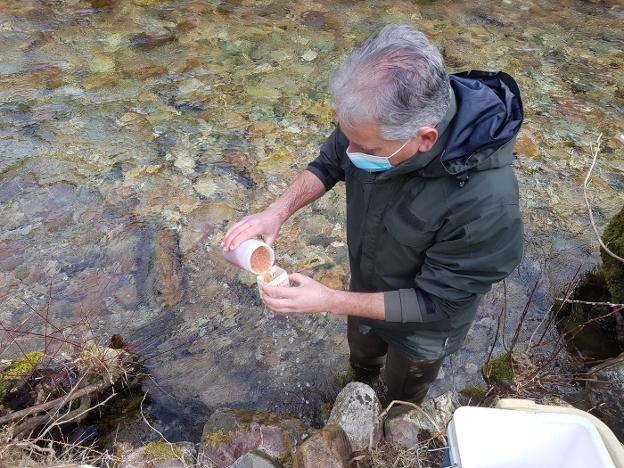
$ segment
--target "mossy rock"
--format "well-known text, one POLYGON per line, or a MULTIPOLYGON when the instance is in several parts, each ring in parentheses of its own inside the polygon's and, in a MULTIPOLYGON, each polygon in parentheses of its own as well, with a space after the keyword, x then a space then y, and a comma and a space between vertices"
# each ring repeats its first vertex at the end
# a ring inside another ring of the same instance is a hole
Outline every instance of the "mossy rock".
POLYGON ((144 460, 149 461, 158 461, 179 460, 183 459, 183 453, 178 447, 173 444, 162 442, 150 442, 145 446, 144 460))
MULTIPOLYGON (((601 256, 603 263, 602 271, 610 293, 612 303, 624 303, 624 263, 614 258, 601 248, 601 256)), ((620 212, 611 219, 602 237, 603 242, 613 253, 620 257, 624 257, 624 207, 620 212)))
POLYGON ((236 431, 228 431, 218 430, 218 431, 202 435, 202 442, 208 444, 213 448, 219 447, 221 443, 228 444, 232 443, 233 439, 236 434, 236 431))
POLYGON ((511 352, 506 352, 506 353, 496 358, 489 360, 482 368, 482 373, 485 380, 489 382, 494 382, 506 385, 512 385, 514 382, 514 372, 511 352))
POLYGON ((458 391, 462 396, 468 399, 470 405, 478 405, 482 403, 486 398, 487 394, 486 390, 478 387, 468 387, 458 391))
POLYGON ((12 384, 23 379, 32 373, 35 368, 40 364, 44 356, 43 352, 32 352, 26 354, 20 359, 15 361, 0 374, 0 402, 3 401, 12 384))

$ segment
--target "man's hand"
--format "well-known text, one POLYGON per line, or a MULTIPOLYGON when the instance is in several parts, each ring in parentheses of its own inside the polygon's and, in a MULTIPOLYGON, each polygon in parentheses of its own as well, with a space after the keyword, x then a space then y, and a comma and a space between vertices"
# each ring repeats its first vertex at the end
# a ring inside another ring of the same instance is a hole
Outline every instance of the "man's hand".
POLYGON ((384 292, 364 293, 343 291, 330 288, 302 274, 295 273, 288 276, 291 281, 299 285, 295 287, 279 287, 263 286, 263 299, 266 306, 275 313, 310 313, 329 312, 340 315, 349 315, 380 320, 385 320, 384 292))
POLYGON ((325 193, 325 186, 319 178, 308 170, 304 170, 278 199, 263 211, 243 218, 228 229, 221 246, 225 251, 235 249, 244 241, 259 235, 269 245, 273 244, 283 223, 299 209, 307 205, 317 199, 325 193))
POLYGON ((221 244, 222 248, 226 251, 235 249, 244 241, 255 237, 259 235, 267 244, 272 245, 276 238, 283 223, 283 218, 277 209, 268 208, 261 212, 246 216, 229 228, 221 244))
POLYGON ((290 281, 299 284, 295 287, 281 287, 263 286, 263 298, 264 302, 269 309, 276 313, 316 313, 330 311, 331 305, 330 299, 332 295, 336 291, 304 275, 297 273, 289 274, 290 281))

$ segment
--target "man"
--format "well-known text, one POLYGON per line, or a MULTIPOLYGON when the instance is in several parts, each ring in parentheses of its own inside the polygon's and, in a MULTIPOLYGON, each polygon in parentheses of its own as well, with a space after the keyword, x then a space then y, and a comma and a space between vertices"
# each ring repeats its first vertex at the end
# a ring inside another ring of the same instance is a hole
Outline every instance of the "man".
POLYGON ((227 231, 222 248, 231 250, 246 239, 259 235, 272 244, 283 222, 300 208, 316 200, 340 181, 346 182, 347 236, 351 274, 350 291, 333 290, 301 274, 289 275, 298 288, 264 288, 264 300, 268 308, 278 313, 315 313, 325 311, 348 316, 348 335, 351 365, 359 379, 371 379, 379 374, 385 358, 384 376, 389 398, 422 402, 445 357, 461 347, 481 299, 494 282, 504 279, 520 262, 522 254, 523 228, 518 202, 518 186, 512 167, 515 138, 523 119, 522 105, 517 84, 505 73, 471 72, 448 76, 438 49, 421 33, 406 25, 387 25, 354 50, 332 76, 331 87, 335 101, 339 125, 322 146, 319 154, 279 198, 262 212, 244 218, 227 231))

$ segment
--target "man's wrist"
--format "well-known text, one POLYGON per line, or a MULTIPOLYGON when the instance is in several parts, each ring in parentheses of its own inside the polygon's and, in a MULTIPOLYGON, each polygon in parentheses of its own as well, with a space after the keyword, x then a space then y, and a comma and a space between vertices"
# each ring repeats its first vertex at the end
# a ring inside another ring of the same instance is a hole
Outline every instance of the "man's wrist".
POLYGON ((344 315, 345 313, 344 308, 340 306, 342 305, 345 291, 329 288, 328 287, 327 304, 328 308, 328 312, 338 315, 344 315))
POLYGON ((280 204, 278 200, 267 207, 265 211, 269 212, 276 216, 282 225, 291 215, 285 207, 280 204))

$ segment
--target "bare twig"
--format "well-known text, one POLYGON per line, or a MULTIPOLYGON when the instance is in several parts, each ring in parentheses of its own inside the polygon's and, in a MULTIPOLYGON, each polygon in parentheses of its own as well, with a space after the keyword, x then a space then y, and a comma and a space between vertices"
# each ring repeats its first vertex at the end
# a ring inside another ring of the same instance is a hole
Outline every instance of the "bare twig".
POLYGON ((588 305, 597 306, 604 306, 614 308, 624 308, 624 304, 619 304, 608 302, 599 302, 587 301, 564 298, 557 298, 557 300, 568 303, 572 303, 588 305))
MULTIPOLYGON (((389 411, 394 405, 399 404, 409 406, 420 411, 429 421, 437 430, 439 435, 442 439, 445 445, 447 444, 446 439, 443 434, 444 432, 438 425, 429 415, 427 412, 422 409, 422 407, 414 403, 405 401, 397 400, 393 400, 384 410, 379 416, 379 420, 383 422, 389 411)), ((369 449, 372 448, 372 440, 373 434, 371 433, 369 444, 369 449)))
POLYGON ((184 458, 178 455, 175 449, 175 445, 166 439, 164 435, 157 429, 149 423, 143 412, 142 406, 146 396, 147 396, 147 392, 144 394, 140 404, 140 412, 143 419, 147 426, 154 431, 161 437, 164 442, 168 444, 172 452, 172 456, 184 464, 185 462, 184 458))
MULTIPOLYGON (((563 308, 563 302, 562 302, 556 312, 551 311, 548 315, 549 317, 546 323, 542 334, 536 345, 536 346, 540 346, 543 342, 546 335, 556 319, 559 315, 563 308)), ((566 298, 570 298, 576 288, 578 281, 577 279, 582 267, 580 263, 577 269, 565 292, 564 297, 566 298)))
POLYGON ((520 333, 524 320, 528 313, 535 293, 540 282, 539 278, 535 283, 531 291, 524 308, 522 312, 517 326, 514 334, 512 340, 509 351, 513 352, 519 338, 520 333))
MULTIPOLYGON (((491 358, 496 345, 501 327, 501 322, 503 318, 504 314, 506 314, 506 304, 505 304, 497 321, 497 326, 495 336, 487 357, 485 361, 486 365, 484 369, 488 370, 487 364, 491 358)), ((489 375, 485 376, 489 378, 489 375)), ((503 346, 505 346, 504 344, 503 342, 503 346)), ((503 334, 504 337, 504 331, 503 334)))

